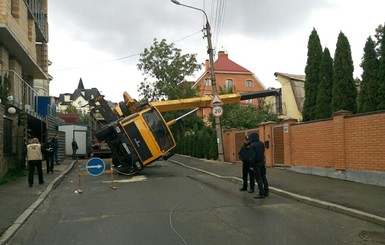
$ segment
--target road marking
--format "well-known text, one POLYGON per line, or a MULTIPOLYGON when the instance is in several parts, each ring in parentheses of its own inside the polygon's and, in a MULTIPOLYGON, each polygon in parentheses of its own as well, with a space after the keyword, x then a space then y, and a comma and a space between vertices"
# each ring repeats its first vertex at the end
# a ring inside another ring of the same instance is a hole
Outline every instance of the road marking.
MULTIPOLYGON (((128 179, 116 180, 114 180, 114 183, 127 183, 136 182, 145 181, 147 180, 146 176, 140 175, 142 176, 134 176, 128 179)), ((101 183, 109 183, 112 181, 104 181, 101 183)))

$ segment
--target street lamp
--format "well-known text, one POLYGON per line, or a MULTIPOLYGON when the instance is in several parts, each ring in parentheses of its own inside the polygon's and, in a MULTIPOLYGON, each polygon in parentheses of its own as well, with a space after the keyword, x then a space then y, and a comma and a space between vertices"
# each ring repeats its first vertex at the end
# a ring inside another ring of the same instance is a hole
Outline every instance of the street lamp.
MULTIPOLYGON (((207 15, 205 11, 201 9, 191 6, 183 4, 176 0, 171 0, 174 4, 200 11, 205 15, 206 21, 206 28, 208 44, 208 49, 210 68, 211 79, 213 96, 217 95, 218 94, 216 84, 215 74, 214 69, 214 64, 213 51, 211 36, 211 29, 207 15)), ((219 161, 224 161, 223 148, 223 140, 221 127, 220 118, 220 117, 215 116, 215 121, 216 133, 217 137, 218 153, 219 161)))

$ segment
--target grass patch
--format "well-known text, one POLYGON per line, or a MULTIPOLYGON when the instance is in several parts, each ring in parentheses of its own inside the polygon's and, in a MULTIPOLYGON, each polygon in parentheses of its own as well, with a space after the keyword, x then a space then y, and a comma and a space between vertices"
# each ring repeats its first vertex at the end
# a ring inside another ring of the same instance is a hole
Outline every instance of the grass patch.
POLYGON ((17 169, 12 169, 7 172, 1 179, 0 177, 0 185, 13 181, 17 180, 22 177, 27 176, 28 172, 28 171, 22 168, 15 168, 17 169))

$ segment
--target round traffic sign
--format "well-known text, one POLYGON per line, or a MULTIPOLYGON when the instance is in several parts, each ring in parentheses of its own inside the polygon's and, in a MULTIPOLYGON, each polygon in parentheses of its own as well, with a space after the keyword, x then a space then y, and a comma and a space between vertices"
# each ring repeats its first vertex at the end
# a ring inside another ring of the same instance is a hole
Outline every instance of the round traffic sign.
POLYGON ((93 176, 97 176, 101 174, 105 169, 105 164, 103 160, 95 157, 96 158, 92 158, 87 162, 86 167, 86 169, 89 174, 93 176))
POLYGON ((212 111, 212 112, 215 117, 219 117, 222 116, 223 112, 223 108, 221 106, 217 105, 215 106, 213 106, 212 111))

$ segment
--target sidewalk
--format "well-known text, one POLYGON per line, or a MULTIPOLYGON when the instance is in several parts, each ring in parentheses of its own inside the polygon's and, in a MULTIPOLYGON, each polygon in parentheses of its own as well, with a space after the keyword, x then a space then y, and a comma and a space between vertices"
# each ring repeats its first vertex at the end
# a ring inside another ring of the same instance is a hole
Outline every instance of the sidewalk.
POLYGON ((49 193, 72 168, 75 162, 71 158, 67 158, 60 162, 60 165, 54 165, 54 173, 47 174, 46 172, 45 161, 43 161, 43 178, 45 182, 43 185, 39 185, 37 176, 35 173, 33 187, 28 186, 27 176, 23 177, 16 181, 0 185, 0 205, 1 209, 0 214, 0 245, 5 244, 6 242, 13 234, 34 211, 46 197, 49 193))
MULTIPOLYGON (((271 193, 285 196, 314 205, 340 212, 371 222, 385 226, 385 187, 370 185, 300 173, 280 168, 267 168, 267 175, 271 193)), ((55 165, 54 174, 47 174, 43 171, 45 184, 41 185, 37 184, 37 177, 35 174, 35 183, 33 187, 28 187, 27 177, 24 177, 17 181, 5 184, 0 186, 0 206, 2 210, 0 213, 0 245, 4 244, 44 200, 52 189, 59 183, 74 166, 75 161, 66 158, 60 165, 55 165)), ((167 161, 214 176, 232 181, 238 185, 235 191, 242 185, 241 175, 241 164, 234 164, 193 158, 179 155, 175 155, 167 161)), ((257 193, 249 194, 251 199, 257 193)), ((270 198, 275 198, 272 194, 266 201, 270 198)))

